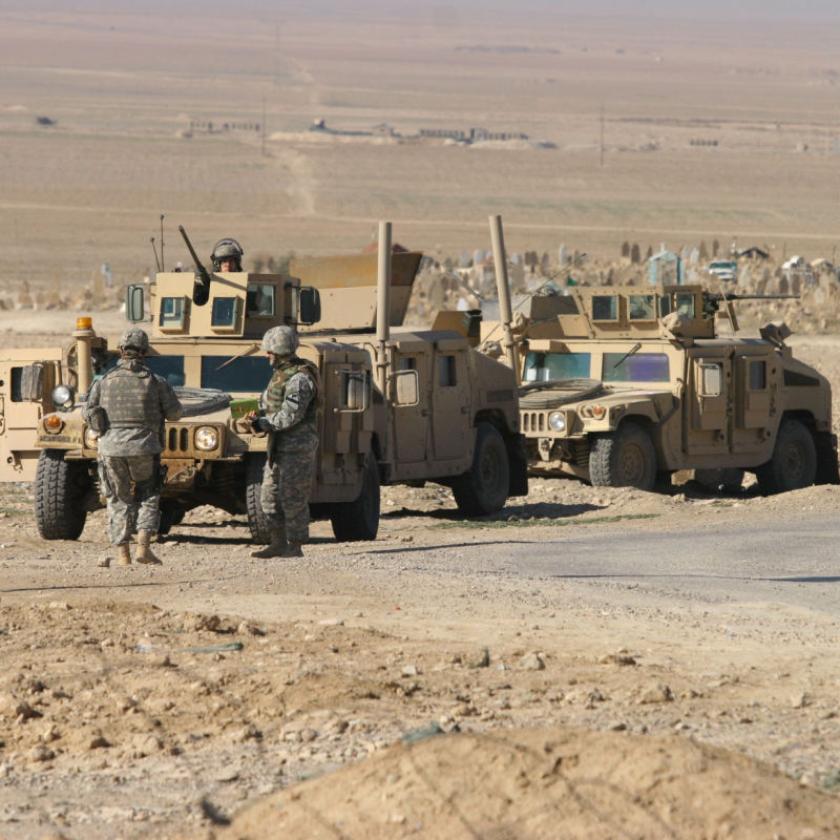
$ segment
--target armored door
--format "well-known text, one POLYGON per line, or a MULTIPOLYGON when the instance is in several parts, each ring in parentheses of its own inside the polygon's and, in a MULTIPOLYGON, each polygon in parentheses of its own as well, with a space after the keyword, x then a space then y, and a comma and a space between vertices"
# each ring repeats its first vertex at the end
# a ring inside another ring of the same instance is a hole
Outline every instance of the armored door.
POLYGON ((5 359, 0 360, 0 471, 6 480, 34 481, 39 452, 35 447, 36 427, 44 412, 43 401, 49 400, 49 395, 58 380, 57 369, 61 356, 60 348, 54 351, 54 355, 39 349, 29 351, 11 350, 5 359), (42 400, 30 400, 24 392, 25 372, 34 363, 38 363, 40 370, 40 390, 43 395, 42 400))
POLYGON ((433 379, 432 426, 434 456, 436 460, 448 460, 466 457, 469 449, 468 436, 472 431, 469 415, 469 384, 467 378, 466 349, 441 349, 437 348, 434 356, 435 368, 432 372, 433 379))
POLYGON ((736 354, 735 359, 735 385, 733 445, 736 452, 758 452, 770 448, 770 440, 777 410, 777 386, 778 380, 776 355, 772 352, 763 352, 759 355, 751 354, 736 354))
POLYGON ((723 348, 699 348, 688 353, 684 407, 686 413, 684 427, 685 431, 684 450, 690 456, 728 454, 731 438, 732 392, 732 360, 723 348))
POLYGON ((418 396, 419 400, 417 405, 394 405, 393 413, 394 433, 396 448, 396 460, 400 465, 425 462, 428 450, 430 407, 430 392, 428 387, 430 374, 429 367, 429 353, 417 350, 409 353, 396 353, 395 366, 397 371, 416 370, 418 375, 418 396))

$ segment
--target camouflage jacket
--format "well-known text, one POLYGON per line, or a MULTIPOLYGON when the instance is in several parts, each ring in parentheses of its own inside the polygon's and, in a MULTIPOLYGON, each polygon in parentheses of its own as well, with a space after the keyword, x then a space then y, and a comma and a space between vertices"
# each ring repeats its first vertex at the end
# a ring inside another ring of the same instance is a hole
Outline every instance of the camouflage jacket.
POLYGON ((313 441, 317 440, 317 409, 319 389, 318 372, 314 365, 294 355, 275 369, 267 387, 260 397, 260 406, 271 428, 270 449, 279 451, 301 448, 311 448, 313 441))
POLYGON ((162 436, 164 421, 179 419, 182 413, 182 406, 169 383, 154 374, 141 359, 121 359, 117 366, 92 385, 84 410, 84 420, 90 424, 95 408, 105 409, 107 430, 100 436, 98 450, 101 456, 129 456, 160 453, 163 448, 162 436))

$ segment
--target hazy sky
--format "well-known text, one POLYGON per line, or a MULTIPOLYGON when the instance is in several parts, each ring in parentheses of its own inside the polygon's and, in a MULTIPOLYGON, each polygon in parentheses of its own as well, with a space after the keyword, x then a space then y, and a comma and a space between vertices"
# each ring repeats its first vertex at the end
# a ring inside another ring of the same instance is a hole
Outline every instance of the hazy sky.
MULTIPOLYGON (((332 14, 342 17, 390 17, 399 16, 445 20, 449 17, 462 22, 471 15, 491 14, 521 21, 535 15, 556 18, 566 14, 661 19, 693 19, 719 22, 723 26, 731 20, 798 20, 803 22, 840 21, 840 2, 836 0, 703 0, 546 0, 429 0, 422 3, 417 0, 178 0, 177 13, 188 12, 230 15, 241 14, 332 14)), ((89 10, 135 12, 144 8, 173 9, 169 0, 0 0, 0 15, 5 10, 21 11, 54 9, 69 12, 89 10)))

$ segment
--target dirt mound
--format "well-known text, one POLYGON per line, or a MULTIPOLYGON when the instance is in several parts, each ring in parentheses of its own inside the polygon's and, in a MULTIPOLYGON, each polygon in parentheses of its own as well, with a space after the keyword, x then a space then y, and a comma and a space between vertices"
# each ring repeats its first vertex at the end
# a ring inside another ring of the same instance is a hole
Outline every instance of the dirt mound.
POLYGON ((807 789, 770 767, 735 754, 674 737, 660 738, 556 729, 436 736, 411 745, 401 744, 360 763, 272 796, 245 810, 220 837, 254 840, 277 837, 338 838, 391 838, 413 836, 457 838, 692 838, 707 838, 836 837, 840 831, 840 801, 813 789, 807 789))

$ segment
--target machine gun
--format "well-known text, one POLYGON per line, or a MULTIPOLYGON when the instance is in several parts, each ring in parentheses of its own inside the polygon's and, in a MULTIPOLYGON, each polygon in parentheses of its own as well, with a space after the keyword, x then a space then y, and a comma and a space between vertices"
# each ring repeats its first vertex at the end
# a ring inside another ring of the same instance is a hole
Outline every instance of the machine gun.
POLYGON ((781 294, 769 295, 710 292, 703 291, 703 318, 714 318, 715 314, 720 310, 721 304, 725 305, 726 314, 735 332, 740 330, 732 302, 743 300, 772 300, 799 299, 798 295, 781 294))
POLYGON ((179 225, 179 231, 193 260, 196 270, 195 280, 192 298, 195 305, 201 306, 207 303, 209 297, 211 281, 211 276, 200 260, 190 240, 184 227, 179 225))

